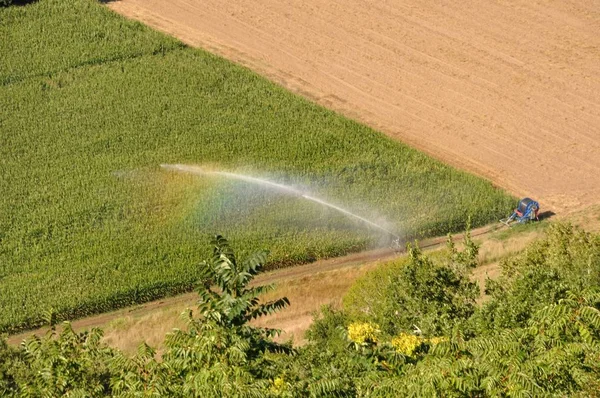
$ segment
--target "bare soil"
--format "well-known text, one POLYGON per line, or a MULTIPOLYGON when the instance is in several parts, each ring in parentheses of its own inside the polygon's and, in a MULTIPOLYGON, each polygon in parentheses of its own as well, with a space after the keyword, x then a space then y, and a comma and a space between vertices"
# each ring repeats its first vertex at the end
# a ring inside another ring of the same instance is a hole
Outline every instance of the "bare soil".
POLYGON ((201 47, 244 65, 297 93, 382 131, 447 163, 483 176, 518 196, 534 196, 547 209, 563 214, 600 201, 600 2, 567 0, 455 0, 451 1, 429 0, 308 0, 300 2, 288 0, 119 0, 108 4, 113 10, 175 36, 188 44, 201 47))

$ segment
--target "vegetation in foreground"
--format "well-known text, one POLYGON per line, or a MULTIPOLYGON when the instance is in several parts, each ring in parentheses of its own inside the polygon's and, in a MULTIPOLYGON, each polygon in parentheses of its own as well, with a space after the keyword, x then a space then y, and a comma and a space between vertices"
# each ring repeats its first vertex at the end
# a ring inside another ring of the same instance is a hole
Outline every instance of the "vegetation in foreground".
POLYGON ((314 193, 355 210, 355 204, 378 210, 406 237, 435 235, 462 228, 462 221, 470 213, 476 226, 505 215, 513 205, 512 199, 483 180, 452 169, 367 128, 288 93, 247 70, 120 17, 93 0, 42 0, 21 6, 0 8, 0 227, 0 331, 15 331, 40 324, 43 310, 52 306, 61 320, 83 316, 190 290, 200 274, 193 264, 199 253, 209 254, 209 247, 197 247, 209 234, 224 233, 246 254, 265 246, 274 248, 268 267, 292 265, 364 248, 379 235, 334 213, 295 199, 276 197, 234 184, 217 185, 213 180, 165 172, 157 166, 162 163, 210 164, 225 169, 251 173, 261 170, 275 180, 311 188, 314 193))
POLYGON ((298 348, 272 342, 276 331, 247 325, 251 319, 275 312, 289 303, 283 298, 262 304, 257 297, 270 287, 249 287, 250 280, 264 268, 265 252, 238 262, 227 241, 220 237, 214 241, 213 258, 206 264, 200 289, 198 317, 188 314, 188 330, 175 330, 167 336, 166 351, 158 360, 152 348, 142 344, 134 358, 100 344, 101 330, 77 334, 67 326, 63 334, 27 339, 18 350, 0 344, 0 393, 4 396, 141 396, 206 397, 235 396, 239 397, 412 396, 480 397, 563 396, 595 397, 600 392, 600 235, 593 235, 562 225, 552 225, 545 239, 532 245, 525 253, 503 264, 501 282, 490 284, 492 299, 480 308, 474 304, 476 286, 467 278, 476 261, 477 247, 467 235, 463 252, 450 245, 445 256, 432 259, 412 247, 407 261, 368 275, 354 288, 343 312, 325 308, 310 330, 308 345, 298 348), (371 301, 369 285, 378 280, 382 293, 371 301))

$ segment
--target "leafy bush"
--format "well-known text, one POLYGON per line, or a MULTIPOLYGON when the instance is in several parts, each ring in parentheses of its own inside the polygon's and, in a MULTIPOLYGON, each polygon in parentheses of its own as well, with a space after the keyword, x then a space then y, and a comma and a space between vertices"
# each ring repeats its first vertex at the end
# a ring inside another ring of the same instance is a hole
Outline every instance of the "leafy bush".
POLYGON ((19 359, 21 355, 18 350, 10 346, 6 343, 5 336, 0 336, 0 396, 8 395, 9 391, 14 391, 17 387, 14 375, 16 367, 20 368, 19 359))
POLYGON ((470 269, 476 264, 478 249, 467 232, 465 236, 465 251, 458 252, 449 238, 448 250, 437 255, 437 262, 433 257, 424 255, 418 248, 409 246, 409 257, 394 263, 366 275, 352 287, 344 298, 344 307, 352 317, 359 319, 370 319, 379 324, 387 335, 393 336, 403 332, 417 330, 428 336, 438 336, 449 332, 456 324, 469 318, 475 310, 475 300, 479 294, 478 285, 469 280, 470 269))
POLYGON ((600 286, 600 237, 564 224, 553 224, 548 228, 546 238, 531 245, 522 255, 502 263, 502 276, 496 281, 488 281, 486 287, 494 299, 484 305, 473 320, 480 332, 494 333, 499 329, 525 326, 530 318, 543 307, 558 302, 566 297, 568 291, 580 292, 590 288, 600 286))
POLYGON ((345 329, 349 323, 349 318, 347 314, 341 311, 333 309, 330 305, 321 308, 319 313, 314 314, 313 322, 305 333, 306 338, 310 340, 314 344, 324 347, 326 346, 331 347, 335 345, 342 349, 346 347, 347 343, 346 337, 344 333, 340 333, 340 331, 345 329))
MULTIPOLYGON (((408 331, 373 342, 369 350, 352 350, 352 341, 348 339, 348 349, 333 351, 355 364, 361 360, 380 365, 368 368, 364 375, 354 373, 353 384, 355 392, 362 391, 371 396, 582 396, 597 396, 600 389, 600 293, 597 274, 600 270, 598 235, 592 235, 561 224, 551 226, 545 239, 532 245, 522 254, 504 264, 504 274, 501 280, 493 285, 494 293, 491 300, 480 309, 473 308, 472 315, 445 329, 445 335, 428 339, 408 331), (389 351, 388 346, 394 347, 396 354, 389 351)), ((362 305, 367 302, 377 309, 378 300, 360 300, 361 294, 380 290, 378 296, 383 304, 391 306, 398 301, 395 287, 399 285, 409 299, 422 298, 421 291, 407 286, 402 269, 416 263, 413 256, 405 262, 370 274, 355 285, 345 301, 350 317, 346 313, 344 326, 352 325, 352 318, 356 317, 364 322, 387 320, 375 310, 365 314, 362 305)), ((451 244, 448 252, 435 255, 433 259, 422 256, 417 263, 424 268, 437 266, 461 273, 473 267, 477 249, 468 243, 465 250, 459 253, 451 244)), ((414 318, 403 317, 406 326, 415 318, 426 319, 429 314, 438 314, 435 307, 416 304, 402 308, 414 318)), ((328 345, 318 341, 305 348, 322 350, 328 345)), ((448 295, 453 289, 450 283, 443 291, 448 295)), ((434 294, 424 300, 441 297, 434 294)), ((330 359, 328 363, 335 363, 337 359, 330 359)))

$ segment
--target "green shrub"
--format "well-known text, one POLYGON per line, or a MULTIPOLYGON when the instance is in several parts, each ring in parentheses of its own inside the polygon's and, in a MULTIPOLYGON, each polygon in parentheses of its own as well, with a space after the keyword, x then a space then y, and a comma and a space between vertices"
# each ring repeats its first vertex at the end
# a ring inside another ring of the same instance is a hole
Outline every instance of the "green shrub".
POLYGON ((449 332, 456 324, 469 318, 475 310, 475 300, 479 294, 479 289, 476 283, 469 282, 469 273, 476 261, 478 250, 467 233, 465 240, 466 246, 465 252, 458 252, 449 239, 449 250, 433 256, 425 255, 416 247, 409 246, 409 253, 408 257, 368 274, 354 284, 344 298, 344 308, 353 318, 374 320, 388 336, 393 336, 403 332, 418 330, 426 336, 438 336, 449 332))
POLYGON ((492 333, 499 329, 525 326, 531 317, 543 307, 558 302, 566 297, 568 291, 583 291, 592 287, 600 287, 600 237, 563 224, 553 224, 547 229, 546 238, 531 245, 523 254, 502 263, 502 276, 496 281, 487 281, 486 288, 494 299, 485 304, 473 321, 479 324, 478 329, 492 333))

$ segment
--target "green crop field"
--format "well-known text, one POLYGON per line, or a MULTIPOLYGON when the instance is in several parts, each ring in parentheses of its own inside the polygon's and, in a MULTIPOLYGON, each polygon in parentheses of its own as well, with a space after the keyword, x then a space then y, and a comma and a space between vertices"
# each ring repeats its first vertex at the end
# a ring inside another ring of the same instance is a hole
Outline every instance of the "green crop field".
POLYGON ((198 276, 198 263, 208 255, 207 235, 224 233, 242 253, 261 248, 271 248, 270 267, 291 265, 357 250, 376 244, 382 237, 376 230, 317 204, 241 182, 184 174, 161 169, 160 163, 195 164, 260 176, 295 186, 381 222, 406 239, 460 230, 469 215, 477 226, 495 220, 509 212, 515 200, 483 180, 444 165, 377 132, 291 94, 246 69, 124 19, 92 0, 42 0, 28 5, 0 8, 0 315, 0 331, 14 331, 39 324, 43 312, 53 307, 63 318, 82 316, 189 290, 198 276))

